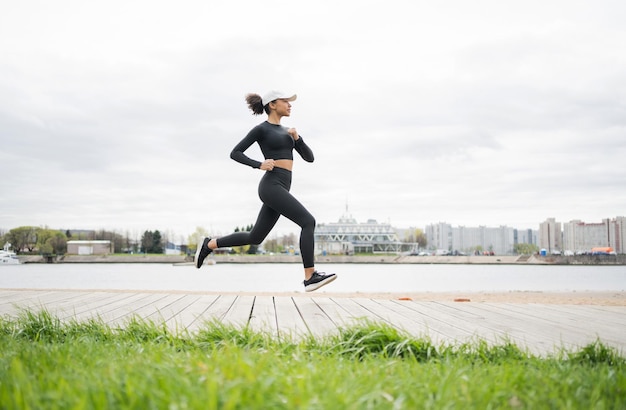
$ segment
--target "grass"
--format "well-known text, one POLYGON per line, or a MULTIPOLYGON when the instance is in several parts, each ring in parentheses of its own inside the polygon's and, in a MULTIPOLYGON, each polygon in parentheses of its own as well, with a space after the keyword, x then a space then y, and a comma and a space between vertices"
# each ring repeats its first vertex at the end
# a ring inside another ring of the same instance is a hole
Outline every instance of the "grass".
POLYGON ((81 322, 64 322, 46 312, 22 311, 18 317, 0 319, 0 409, 381 409, 428 408, 439 409, 487 409, 492 408, 549 409, 621 409, 626 401, 626 360, 615 351, 598 341, 574 352, 562 351, 552 357, 536 357, 510 343, 493 346, 482 341, 454 346, 436 346, 426 339, 415 339, 385 325, 367 324, 343 329, 337 334, 323 339, 279 340, 265 334, 212 322, 196 333, 173 333, 164 326, 134 318, 120 328, 113 328, 97 320, 81 322))

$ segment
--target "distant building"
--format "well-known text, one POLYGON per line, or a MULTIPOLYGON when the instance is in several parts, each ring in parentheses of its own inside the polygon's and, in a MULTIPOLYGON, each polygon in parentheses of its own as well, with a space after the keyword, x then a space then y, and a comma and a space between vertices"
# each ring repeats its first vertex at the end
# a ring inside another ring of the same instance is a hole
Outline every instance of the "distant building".
POLYGON ((617 217, 614 219, 605 219, 598 223, 586 223, 579 220, 574 220, 563 224, 563 249, 575 252, 590 252, 592 248, 601 247, 612 247, 618 254, 626 253, 624 246, 624 239, 626 235, 626 218, 622 217, 617 217))
POLYGON ((315 254, 322 254, 385 253, 397 253, 411 249, 413 244, 404 243, 399 241, 396 231, 390 224, 384 223, 379 223, 375 220, 369 220, 365 223, 359 223, 351 217, 342 216, 337 223, 325 223, 317 225, 315 231, 315 254))
POLYGON ((113 243, 109 240, 76 240, 72 241, 67 241, 67 254, 76 255, 107 255, 113 253, 113 243))
POLYGON ((480 227, 460 227, 455 229, 458 233, 459 241, 453 242, 453 249, 465 252, 470 251, 479 247, 484 251, 492 252, 498 255, 507 255, 514 254, 515 236, 515 229, 506 226, 494 227, 478 226, 480 227))
POLYGON ((546 250, 549 253, 557 251, 563 251, 561 224, 560 222, 556 222, 555 218, 548 218, 545 222, 541 223, 539 229, 539 247, 546 250))
POLYGON ((450 251, 453 250, 453 246, 452 241, 453 241, 452 226, 444 222, 440 222, 436 224, 427 225, 425 228, 425 234, 427 241, 427 248, 434 250, 446 250, 450 251))
POLYGON ((425 227, 425 233, 429 249, 441 251, 470 253, 480 249, 500 255, 505 255, 514 254, 514 248, 516 243, 534 243, 526 241, 533 240, 533 230, 527 230, 517 231, 516 229, 505 226, 496 227, 492 228, 484 226, 474 227, 464 227, 466 226, 453 227, 449 224, 440 222, 436 224, 432 224, 425 227))
POLYGON ((171 242, 167 242, 164 251, 165 255, 181 255, 185 253, 185 249, 184 249, 183 245, 177 244, 171 242))
POLYGON ((609 232, 609 241, 611 245, 615 248, 616 253, 622 254, 626 254, 626 217, 619 216, 612 220, 611 221, 611 226, 609 232))
POLYGON ((530 229, 515 229, 515 244, 527 244, 538 245, 538 231, 530 229))

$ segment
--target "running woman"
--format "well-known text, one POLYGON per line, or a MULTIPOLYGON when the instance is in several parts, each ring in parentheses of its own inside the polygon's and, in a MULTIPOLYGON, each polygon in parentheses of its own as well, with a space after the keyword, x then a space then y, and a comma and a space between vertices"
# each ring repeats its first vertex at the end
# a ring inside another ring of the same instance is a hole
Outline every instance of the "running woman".
POLYGON ((230 155, 232 159, 240 163, 265 172, 259 184, 258 193, 263 204, 252 230, 248 232, 236 232, 227 236, 218 238, 204 238, 195 255, 195 266, 200 269, 209 254, 216 248, 260 244, 267 236, 281 215, 286 217, 301 227, 300 242, 300 251, 304 268, 304 287, 307 292, 314 291, 336 279, 336 275, 317 271, 314 266, 314 233, 316 221, 309 211, 289 192, 292 180, 293 149, 307 162, 314 162, 314 154, 294 128, 288 128, 281 125, 281 118, 290 116, 292 102, 296 100, 296 95, 273 90, 262 96, 252 93, 246 96, 247 105, 254 115, 261 115, 265 112, 268 116, 267 120, 256 126, 235 146, 230 155), (259 146, 265 159, 261 162, 248 157, 244 152, 256 142, 259 146))

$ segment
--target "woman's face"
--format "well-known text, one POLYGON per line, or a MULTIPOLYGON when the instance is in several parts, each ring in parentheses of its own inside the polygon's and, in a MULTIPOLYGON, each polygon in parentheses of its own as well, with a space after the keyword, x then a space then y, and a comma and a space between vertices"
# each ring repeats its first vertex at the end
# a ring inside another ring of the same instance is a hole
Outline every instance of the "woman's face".
POLYGON ((273 108, 279 116, 290 116, 291 106, 290 102, 288 100, 284 99, 278 99, 270 103, 270 108, 273 108))

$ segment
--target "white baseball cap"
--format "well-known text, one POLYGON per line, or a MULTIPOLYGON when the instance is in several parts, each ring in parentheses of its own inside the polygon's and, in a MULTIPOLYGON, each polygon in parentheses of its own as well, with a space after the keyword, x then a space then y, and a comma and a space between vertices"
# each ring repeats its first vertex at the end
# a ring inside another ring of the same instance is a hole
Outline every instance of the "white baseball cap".
POLYGON ((264 106, 273 101, 279 99, 285 99, 288 101, 292 101, 296 100, 297 96, 296 94, 291 94, 276 90, 271 90, 263 95, 262 98, 262 102, 263 106, 264 106))

